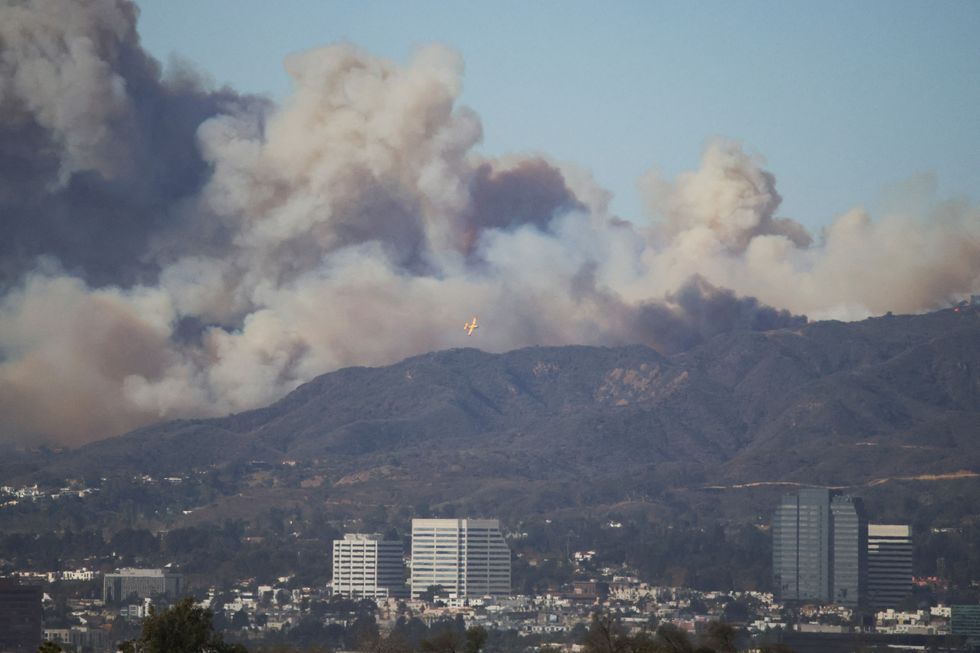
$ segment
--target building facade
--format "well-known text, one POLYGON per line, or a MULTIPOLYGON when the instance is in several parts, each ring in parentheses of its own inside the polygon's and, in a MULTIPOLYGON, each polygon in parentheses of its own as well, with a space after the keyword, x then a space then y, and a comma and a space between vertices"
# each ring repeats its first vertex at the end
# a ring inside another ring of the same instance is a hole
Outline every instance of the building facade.
POLYGON ((41 586, 21 585, 12 579, 0 579, 0 651, 14 653, 35 653, 42 641, 43 627, 42 594, 41 586))
POLYGON ((861 501, 846 495, 833 495, 830 502, 831 543, 830 548, 831 594, 832 602, 850 607, 857 607, 867 595, 867 558, 868 524, 861 501))
POLYGON ((911 593, 913 570, 913 546, 910 525, 898 525, 870 524, 868 528, 868 605, 876 610, 895 608, 911 593))
POLYGON ((976 646, 980 646, 980 605, 953 605, 951 608, 951 615, 950 628, 953 635, 965 638, 970 645, 976 646))
POLYGON ((866 586, 867 544, 867 522, 860 500, 845 495, 833 494, 827 489, 802 489, 798 492, 784 495, 776 509, 772 524, 774 585, 779 600, 793 602, 838 603, 849 606, 857 606, 864 597, 866 586))
POLYGON ((78 570, 67 570, 62 572, 61 575, 62 580, 71 581, 93 581, 96 577, 96 572, 91 570, 83 569, 78 570))
POLYGON ((783 495, 775 513, 772 525, 773 543, 773 568, 775 588, 779 599, 785 601, 805 601, 830 602, 829 545, 830 516, 829 509, 829 491, 821 489, 802 489, 798 493, 783 495))
POLYGON ((499 521, 495 519, 412 519, 412 532, 411 594, 414 599, 432 587, 439 587, 445 592, 460 598, 479 597, 489 595, 509 595, 511 591, 511 556, 509 548, 500 530, 499 521))
POLYGON ((69 650, 76 651, 92 650, 99 651, 105 650, 108 638, 108 634, 100 628, 95 628, 72 626, 71 628, 53 629, 44 629, 44 641, 53 642, 63 647, 70 647, 69 650))
POLYGON ((334 593, 350 598, 363 598, 382 599, 390 597, 402 597, 408 594, 405 579, 402 543, 395 541, 385 541, 380 534, 368 534, 355 533, 344 535, 343 539, 333 540, 333 579, 332 584, 334 593))
POLYGON ((181 574, 169 572, 163 569, 145 569, 123 568, 114 573, 104 574, 103 601, 107 604, 124 602, 133 598, 140 599, 159 597, 164 597, 172 600, 178 598, 183 590, 183 578, 181 574))

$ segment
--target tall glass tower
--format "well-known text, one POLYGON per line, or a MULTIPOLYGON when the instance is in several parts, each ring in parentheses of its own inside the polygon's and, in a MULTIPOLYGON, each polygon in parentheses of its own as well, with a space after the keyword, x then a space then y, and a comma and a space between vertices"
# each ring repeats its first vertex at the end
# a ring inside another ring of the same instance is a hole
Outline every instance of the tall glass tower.
POLYGON ((857 606, 863 597, 866 573, 867 523, 860 501, 845 495, 832 495, 828 489, 802 489, 797 493, 785 494, 777 507, 772 524, 773 542, 773 570, 776 593, 779 600, 793 602, 839 603, 850 606, 857 606))
POLYGON ((868 523, 861 500, 845 495, 838 495, 831 498, 831 540, 832 602, 856 608, 866 596, 868 523))
POLYGON ((802 489, 797 494, 785 494, 776 510, 772 526, 773 538, 773 568, 776 592, 781 601, 803 601, 830 602, 830 581, 829 568, 830 498, 829 491, 824 489, 802 489))

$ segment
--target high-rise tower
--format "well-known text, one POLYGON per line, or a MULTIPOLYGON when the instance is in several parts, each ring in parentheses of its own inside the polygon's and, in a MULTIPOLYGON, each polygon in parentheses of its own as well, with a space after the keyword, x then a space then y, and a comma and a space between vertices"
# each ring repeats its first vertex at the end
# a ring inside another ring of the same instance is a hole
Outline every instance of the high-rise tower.
POLYGON ((510 551, 500 531, 498 519, 412 519, 412 532, 411 594, 415 598, 434 585, 458 597, 478 597, 486 595, 509 595, 511 590, 511 562, 510 551))
POLYGON ((777 597, 783 601, 837 603, 857 607, 865 592, 867 523, 860 500, 844 495, 833 494, 827 489, 802 489, 797 493, 784 495, 777 507, 772 524, 773 542, 773 571, 777 597))
POLYGON ((913 561, 913 547, 910 525, 901 525, 870 524, 868 538, 868 605, 877 610, 897 607, 910 593, 912 589, 913 561))
POLYGON ((35 653, 42 641, 43 625, 42 590, 40 586, 19 585, 14 579, 0 578, 0 651, 15 653, 35 653))
POLYGON ((402 543, 397 541, 387 541, 379 534, 346 533, 343 539, 333 541, 333 575, 332 586, 334 592, 349 598, 370 598, 374 599, 406 596, 402 543))
POLYGON ((836 495, 831 498, 830 510, 831 516, 831 538, 830 555, 832 602, 855 608, 866 598, 868 525, 861 500, 845 495, 836 495))
POLYGON ((773 540, 773 571, 777 596, 784 601, 829 601, 829 532, 830 526, 829 491, 821 489, 804 489, 795 494, 787 494, 783 496, 775 514, 772 526, 773 540))

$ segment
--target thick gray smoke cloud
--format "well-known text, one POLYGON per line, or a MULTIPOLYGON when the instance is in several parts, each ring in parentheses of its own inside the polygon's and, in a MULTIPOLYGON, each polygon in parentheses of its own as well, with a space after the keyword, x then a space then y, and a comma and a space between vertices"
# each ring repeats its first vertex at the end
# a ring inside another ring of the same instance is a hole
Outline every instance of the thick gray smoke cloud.
POLYGON ((531 344, 644 342, 667 352, 682 350, 723 331, 797 325, 801 314, 849 319, 886 311, 918 311, 942 304, 946 297, 977 290, 978 211, 971 206, 943 205, 932 215, 889 215, 877 221, 858 209, 840 217, 815 240, 798 223, 776 216, 780 201, 772 174, 734 142, 709 143, 699 169, 669 181, 652 172, 639 182, 651 215, 630 222, 609 214, 609 195, 582 169, 539 156, 487 159, 474 150, 482 135, 478 115, 459 105, 463 62, 441 46, 422 48, 405 67, 338 44, 292 56, 285 63, 296 90, 282 106, 205 87, 185 70, 164 74, 138 43, 135 8, 127 0, 34 1, 0 6, 0 439, 82 443, 165 418, 222 414, 263 405, 320 373, 349 364, 384 364, 418 352, 473 343, 493 352, 531 344), (467 340, 460 327, 474 313, 484 324, 477 339, 467 340))
POLYGON ((153 238, 159 239, 179 228, 181 202, 197 193, 206 178, 207 167, 198 151, 195 132, 203 120, 227 111, 241 112, 261 101, 241 99, 230 91, 206 92, 189 72, 178 70, 163 84, 159 65, 141 49, 135 28, 136 8, 127 2, 34 0, 27 2, 7 2, 0 6, 0 195, 4 235, 0 242, 0 287, 16 282, 42 255, 49 256, 85 280, 101 285, 154 277, 156 267, 147 252, 153 238))

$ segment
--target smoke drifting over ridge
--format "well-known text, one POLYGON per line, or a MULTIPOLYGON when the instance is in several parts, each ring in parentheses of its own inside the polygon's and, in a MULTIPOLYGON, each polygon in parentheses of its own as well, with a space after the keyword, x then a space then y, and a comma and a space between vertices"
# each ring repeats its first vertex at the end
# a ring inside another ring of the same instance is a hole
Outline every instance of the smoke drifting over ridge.
POLYGON ((947 204, 926 215, 890 215, 874 221, 860 209, 844 214, 815 239, 801 225, 776 215, 780 202, 774 175, 733 141, 708 144, 699 169, 669 181, 652 172, 639 181, 651 215, 629 222, 609 214, 607 193, 584 170, 540 156, 488 159, 475 152, 482 130, 477 114, 458 104, 463 62, 444 47, 424 47, 404 68, 343 44, 290 56, 285 63, 296 89, 282 107, 226 89, 211 91, 186 70, 164 74, 138 44, 135 7, 127 0, 36 1, 0 6, 0 410, 0 439, 85 442, 164 418, 223 414, 265 404, 321 372, 352 364, 383 364, 415 353, 466 344, 461 322, 476 312, 482 321, 478 345, 494 352, 531 344, 649 344, 665 352, 678 351, 731 328, 774 328, 802 323, 795 314, 852 319, 883 311, 923 311, 954 295, 979 290, 980 214, 975 206, 947 204))

